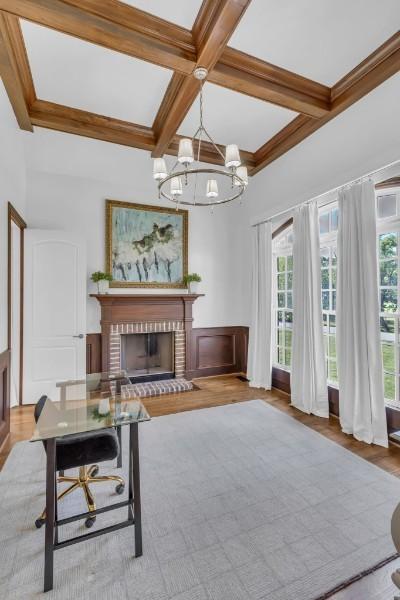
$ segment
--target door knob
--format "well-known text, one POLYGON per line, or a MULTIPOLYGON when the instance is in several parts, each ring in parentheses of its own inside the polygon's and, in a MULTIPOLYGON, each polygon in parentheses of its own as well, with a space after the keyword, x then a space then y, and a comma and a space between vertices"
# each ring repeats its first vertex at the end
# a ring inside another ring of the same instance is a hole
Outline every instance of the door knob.
POLYGON ((71 337, 76 338, 83 339, 84 338, 84 334, 78 334, 80 335, 75 335, 71 337))

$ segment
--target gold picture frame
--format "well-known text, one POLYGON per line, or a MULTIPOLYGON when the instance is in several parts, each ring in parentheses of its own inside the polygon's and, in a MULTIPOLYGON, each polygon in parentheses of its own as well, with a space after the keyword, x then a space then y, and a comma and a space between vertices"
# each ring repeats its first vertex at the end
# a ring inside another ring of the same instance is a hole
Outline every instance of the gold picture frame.
POLYGON ((109 286, 116 288, 184 288, 183 278, 188 272, 188 211, 183 209, 166 208, 158 206, 139 204, 106 199, 106 272, 112 273, 113 279, 109 286), (153 243, 158 243, 162 243, 166 249, 169 242, 177 254, 181 248, 181 254, 178 258, 179 264, 173 264, 167 260, 161 259, 157 260, 157 253, 153 251, 150 269, 146 256, 150 256, 150 251, 145 248, 153 243), (113 239, 117 236, 115 230, 117 223, 113 222, 114 210, 123 209, 119 216, 124 218, 124 227, 132 226, 137 235, 138 231, 142 231, 143 237, 132 242, 121 239, 113 239), (126 258, 124 254, 124 244, 128 244, 128 249, 135 253, 141 253, 136 260, 123 262, 126 258), (144 215, 140 226, 136 225, 134 218, 137 211, 149 213, 151 217, 144 215), (167 238, 159 242, 160 234, 167 231, 170 235, 174 234, 174 239, 167 238), (159 213, 162 227, 154 219, 154 213, 159 213), (149 277, 154 279, 154 273, 159 280, 165 277, 166 281, 154 280, 149 280, 149 277), (149 227, 150 219, 153 223, 151 232, 146 227, 147 222, 149 227), (163 270, 160 273, 160 262, 163 270), (132 210, 131 215, 126 209, 132 210), (116 279, 117 273, 121 278, 116 279), (133 251, 131 245, 135 246, 133 251))

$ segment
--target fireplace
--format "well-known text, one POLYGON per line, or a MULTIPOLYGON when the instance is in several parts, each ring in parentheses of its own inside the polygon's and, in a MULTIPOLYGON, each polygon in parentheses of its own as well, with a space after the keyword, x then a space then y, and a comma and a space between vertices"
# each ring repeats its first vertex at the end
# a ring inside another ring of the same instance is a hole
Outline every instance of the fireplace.
POLYGON ((125 368, 132 378, 170 378, 183 379, 187 373, 193 370, 191 353, 189 352, 192 327, 192 305, 200 295, 186 293, 174 294, 123 294, 112 293, 104 295, 92 294, 99 302, 101 306, 102 360, 102 370, 116 372, 125 368))
POLYGON ((150 333, 143 333, 125 334, 121 335, 121 357, 120 359, 121 369, 126 371, 132 383, 157 380, 175 377, 174 366, 174 332, 152 332, 150 333))

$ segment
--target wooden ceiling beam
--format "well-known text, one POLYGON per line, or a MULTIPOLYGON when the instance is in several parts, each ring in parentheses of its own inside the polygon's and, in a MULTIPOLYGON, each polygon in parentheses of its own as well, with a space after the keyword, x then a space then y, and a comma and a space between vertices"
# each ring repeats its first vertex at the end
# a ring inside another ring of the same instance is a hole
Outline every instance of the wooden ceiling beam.
POLYGON ((253 172, 255 174, 295 146, 377 87, 400 70, 400 32, 397 32, 349 73, 333 86, 331 91, 332 105, 332 110, 320 119, 313 119, 304 115, 299 115, 265 144, 255 152, 256 165, 253 172))
POLYGON ((196 58, 195 48, 192 41, 191 33, 186 30, 116 0, 55 0, 0 0, 0 9, 20 17, 95 44, 174 70, 187 74, 192 73, 196 58))
POLYGON ((208 81, 221 86, 280 106, 316 118, 324 116, 330 109, 330 88, 232 48, 226 48, 218 62, 208 77, 208 81))
MULTIPOLYGON (((221 4, 220 0, 209 0, 203 3, 192 32, 182 27, 116 0, 50 0, 0 0, 0 9, 23 18, 78 38, 173 70, 178 74, 191 74, 195 66, 197 53, 215 20, 221 4)), ((209 75, 210 82, 314 117, 320 117, 329 110, 330 88, 228 47, 223 50, 221 57, 209 75)))
POLYGON ((151 128, 69 107, 42 100, 37 100, 30 109, 30 117, 33 125, 68 133, 101 140, 151 151, 154 146, 155 139, 151 128))
MULTIPOLYGON (((251 0, 205 0, 203 4, 193 29, 197 50, 197 61, 196 66, 204 67, 210 72, 216 64, 251 0)), ((173 98, 167 92, 162 103, 158 114, 165 111, 165 105, 169 103, 169 111, 162 123, 156 118, 155 126, 159 125, 155 131, 157 138, 156 146, 152 154, 154 157, 162 156, 170 144, 179 127, 193 103, 199 92, 199 83, 192 75, 181 79, 178 86, 177 80, 171 84, 174 88, 173 98)))
MULTIPOLYGON (((152 128, 93 113, 37 99, 30 108, 30 118, 33 125, 66 133, 82 136, 149 151, 153 150, 156 141, 152 128)), ((215 164, 222 162, 220 156, 210 144, 202 144, 200 160, 204 162, 215 164)), ((255 165, 254 154, 241 150, 241 156, 251 169, 255 165)), ((177 156, 180 136, 175 136, 166 153, 177 156)))
POLYGON ((33 82, 20 27, 18 18, 12 15, 6 13, 0 12, 0 75, 2 79, 15 115, 18 123, 21 129, 32 132, 33 129, 29 114, 29 108, 36 98, 33 82))

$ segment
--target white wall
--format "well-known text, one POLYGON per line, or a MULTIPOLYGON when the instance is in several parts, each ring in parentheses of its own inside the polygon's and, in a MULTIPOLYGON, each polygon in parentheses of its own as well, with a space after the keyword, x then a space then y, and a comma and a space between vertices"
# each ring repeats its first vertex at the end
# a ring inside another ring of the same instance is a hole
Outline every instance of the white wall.
MULTIPOLYGON (((28 185, 27 189, 28 221, 30 227, 62 229, 79 233, 86 239, 88 261, 88 291, 95 291, 95 286, 89 280, 90 272, 104 268, 105 258, 105 202, 107 198, 139 203, 171 206, 157 199, 156 185, 151 176, 152 163, 149 153, 75 136, 38 129, 25 143, 28 163, 28 185)), ((215 208, 213 215, 208 208, 191 208, 189 216, 189 272, 199 272, 203 279, 200 291, 205 293, 205 297, 197 300, 194 306, 194 327, 239 325, 243 322, 242 299, 242 255, 240 241, 236 235, 238 223, 243 219, 244 210, 237 205, 215 208)), ((88 299, 87 332, 100 332, 100 311, 96 299, 88 299)), ((125 292, 130 293, 142 290, 114 289, 118 293, 125 292)), ((160 290, 146 290, 154 293, 160 290)))
POLYGON ((0 78, 0 283, 0 353, 7 349, 7 225, 7 210, 8 202, 11 202, 23 218, 25 213, 25 172, 24 153, 22 139, 24 135, 19 129, 2 82, 0 78))

